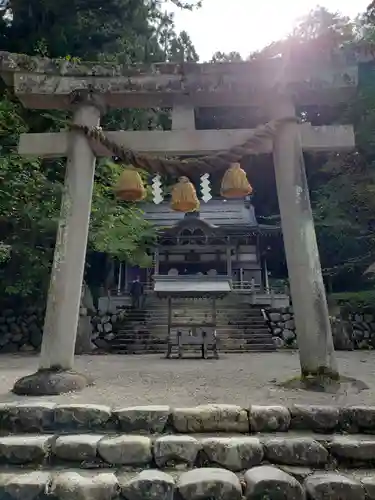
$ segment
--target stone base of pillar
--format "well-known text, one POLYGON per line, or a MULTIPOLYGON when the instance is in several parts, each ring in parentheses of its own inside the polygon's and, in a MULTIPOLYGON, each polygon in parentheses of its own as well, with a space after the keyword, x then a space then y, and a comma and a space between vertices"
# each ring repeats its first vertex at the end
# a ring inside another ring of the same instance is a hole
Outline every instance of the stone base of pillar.
POLYGON ((24 377, 16 381, 12 390, 15 394, 20 395, 38 396, 47 395, 56 395, 64 393, 78 391, 82 390, 86 387, 93 384, 93 381, 85 375, 77 372, 52 369, 42 369, 44 370, 39 370, 35 373, 24 377))
POLYGON ((317 375, 313 376, 311 375, 307 377, 299 376, 277 384, 280 387, 290 390, 304 390, 314 392, 324 392, 332 394, 343 393, 357 393, 370 388, 362 381, 354 378, 342 376, 317 375))

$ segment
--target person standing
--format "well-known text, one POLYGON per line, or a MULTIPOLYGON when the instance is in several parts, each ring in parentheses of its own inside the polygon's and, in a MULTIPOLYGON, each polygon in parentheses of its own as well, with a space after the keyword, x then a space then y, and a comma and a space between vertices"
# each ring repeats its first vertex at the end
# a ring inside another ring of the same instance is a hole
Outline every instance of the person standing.
POLYGON ((132 301, 132 308, 135 309, 140 309, 141 307, 144 289, 139 277, 138 275, 135 280, 132 283, 130 289, 130 293, 132 301))

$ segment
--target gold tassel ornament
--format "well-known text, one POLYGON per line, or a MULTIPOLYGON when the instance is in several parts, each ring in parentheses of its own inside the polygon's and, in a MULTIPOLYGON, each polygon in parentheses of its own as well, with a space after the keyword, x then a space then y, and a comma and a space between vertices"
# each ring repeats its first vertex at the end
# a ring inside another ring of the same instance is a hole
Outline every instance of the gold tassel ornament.
POLYGON ((253 190, 247 178, 246 172, 242 169, 239 163, 233 163, 224 174, 221 185, 221 195, 226 198, 237 198, 244 197, 251 194, 253 190))
POLYGON ((180 177, 178 183, 174 185, 171 195, 171 207, 174 211, 185 212, 185 213, 199 210, 200 205, 194 185, 190 181, 187 177, 183 176, 184 177, 180 177))
POLYGON ((140 201, 144 199, 146 195, 146 190, 143 183, 142 179, 138 171, 132 167, 126 166, 120 176, 114 190, 118 198, 124 201, 135 202, 140 201))

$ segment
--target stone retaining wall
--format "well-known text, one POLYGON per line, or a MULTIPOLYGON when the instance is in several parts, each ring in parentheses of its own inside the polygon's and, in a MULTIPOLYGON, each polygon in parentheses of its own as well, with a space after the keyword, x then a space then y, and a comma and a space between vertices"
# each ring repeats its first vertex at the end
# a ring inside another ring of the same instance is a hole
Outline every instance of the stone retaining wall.
POLYGON ((346 326, 348 331, 348 335, 352 345, 354 349, 366 349, 375 347, 375 314, 366 313, 351 313, 346 320, 342 320, 346 326))
POLYGON ((0 313, 0 353, 32 352, 40 348, 42 337, 42 331, 44 315, 44 309, 39 307, 28 307, 20 310, 9 308, 3 309, 0 313))
MULTIPOLYGON (((0 353, 33 352, 37 352, 40 348, 41 344, 45 311, 43 307, 33 307, 29 307, 20 309, 12 308, 5 308, 0 313, 0 353)), ((126 317, 126 309, 113 314, 97 314, 90 311, 85 307, 80 307, 80 320, 77 337, 77 353, 95 351, 96 349, 105 350, 109 350, 110 346, 109 342, 114 338, 113 330, 115 325, 126 317)))
MULTIPOLYGON (((28 307, 20 310, 8 308, 4 309, 0 312, 0 353, 33 352, 39 350, 41 344, 44 316, 44 309, 40 307, 28 307)), ((375 314, 352 313, 346 319, 340 318, 331 318, 335 346, 337 350, 370 349, 375 348, 375 314)), ((77 352, 87 352, 91 350, 109 350, 111 341, 114 337, 114 331, 117 324, 126 318, 126 309, 113 314, 102 313, 98 314, 91 313, 87 308, 81 307, 80 313, 83 333, 84 337, 91 338, 91 346, 87 340, 77 352)), ((276 347, 281 348, 297 348, 293 309, 292 307, 280 309, 274 309, 270 308, 265 310, 276 347)))
POLYGON ((171 408, 167 406, 149 406, 113 409, 106 406, 77 404, 61 405, 34 402, 30 403, 0 403, 0 496, 9 500, 38 500, 49 496, 53 499, 106 500, 111 499, 141 500, 145 499, 166 500, 258 500, 263 499, 308 500, 370 500, 375 498, 375 407, 354 406, 346 407, 295 405, 290 407, 253 405, 247 409, 232 405, 208 405, 189 408, 171 408))
POLYGON ((277 348, 297 348, 296 334, 295 330, 294 315, 292 306, 281 309, 269 308, 265 310, 269 326, 272 333, 273 339, 277 348))
POLYGON ((92 337, 93 349, 97 348, 103 350, 110 350, 110 343, 115 337, 114 331, 115 332, 118 324, 127 320, 128 312, 128 308, 118 310, 116 313, 106 313, 103 311, 96 314, 91 318, 92 330, 92 337))
MULTIPOLYGON (((338 317, 331 317, 331 324, 335 347, 336 350, 373 349, 375 346, 375 314, 365 313, 351 313, 346 318, 338 317)), ((270 308, 265 310, 276 347, 281 348, 298 348, 297 344, 293 308, 289 307, 281 309, 274 309, 270 308)))

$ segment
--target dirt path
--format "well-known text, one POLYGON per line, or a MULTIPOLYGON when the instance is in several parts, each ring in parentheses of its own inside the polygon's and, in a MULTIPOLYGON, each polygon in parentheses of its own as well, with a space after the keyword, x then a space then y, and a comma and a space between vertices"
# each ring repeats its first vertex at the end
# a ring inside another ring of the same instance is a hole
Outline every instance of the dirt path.
MULTIPOLYGON (((60 403, 87 403, 106 404, 112 406, 128 406, 150 404, 166 404, 174 406, 189 406, 208 403, 225 403, 238 404, 246 407, 250 404, 289 404, 296 403, 348 405, 353 404, 375 405, 375 352, 363 352, 358 351, 337 353, 341 374, 356 378, 367 384, 371 388, 361 392, 344 389, 336 395, 296 390, 284 390, 277 387, 275 381, 284 381, 299 374, 299 363, 298 354, 293 352, 264 353, 223 355, 219 361, 194 359, 166 360, 159 355, 141 356, 122 356, 118 355, 84 356, 76 357, 76 369, 93 375, 97 383, 83 392, 45 398, 60 403)), ((29 399, 16 396, 9 392, 15 380, 36 370, 39 358, 15 355, 0 356, 0 402, 29 399)))

